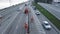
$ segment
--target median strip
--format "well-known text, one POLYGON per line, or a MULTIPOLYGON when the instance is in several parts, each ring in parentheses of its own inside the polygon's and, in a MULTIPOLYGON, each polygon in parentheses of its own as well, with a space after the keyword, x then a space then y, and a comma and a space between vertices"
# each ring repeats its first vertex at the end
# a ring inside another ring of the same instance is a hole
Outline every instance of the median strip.
POLYGON ((60 20, 58 19, 48 11, 41 6, 36 3, 33 3, 34 7, 35 5, 37 9, 46 17, 58 28, 60 31, 60 20))

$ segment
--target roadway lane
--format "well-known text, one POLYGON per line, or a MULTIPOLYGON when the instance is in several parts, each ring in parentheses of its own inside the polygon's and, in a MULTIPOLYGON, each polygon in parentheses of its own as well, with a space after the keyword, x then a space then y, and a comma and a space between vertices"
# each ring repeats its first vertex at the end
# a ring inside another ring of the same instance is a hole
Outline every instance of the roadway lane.
MULTIPOLYGON (((25 7, 24 4, 22 6, 16 6, 16 7, 14 7, 14 9, 13 9, 13 6, 12 9, 10 8, 11 11, 16 11, 11 13, 11 16, 9 16, 9 18, 6 18, 7 20, 6 21, 3 21, 2 26, 0 27, 0 34, 26 34, 26 31, 24 27, 25 22, 27 19, 26 19, 26 15, 24 14, 24 11, 27 6, 25 7), (22 7, 21 11, 18 10, 18 9, 20 9, 20 7, 22 7), (19 8, 18 8, 19 7, 19 8), (16 9, 16 10, 15 10, 16 9), (18 11, 17 10, 18 10, 18 11)), ((42 28, 41 24, 38 25, 38 23, 35 22, 38 22, 37 16, 36 18, 37 20, 34 21, 33 24, 29 24, 31 26, 31 28, 33 31, 30 32, 30 34, 37 34, 38 33, 38 34, 45 34, 44 30, 42 28), (32 26, 31 25, 32 25, 32 26), (34 28, 33 28, 34 27, 34 28)), ((29 17, 30 15, 35 15, 36 16, 35 14, 32 13, 29 14, 29 17)), ((10 11, 6 9, 7 11, 10 11)), ((5 11, 5 10, 4 11, 5 11)), ((32 12, 32 11, 31 12, 32 12)), ((10 14, 9 15, 10 15, 10 14)), ((8 16, 8 15, 7 16, 8 16)), ((30 19, 30 18, 29 18, 30 19)), ((34 18, 35 19, 35 18, 34 18)))
MULTIPOLYGON (((3 18, 1 20, 0 18, 0 22, 3 22, 7 20, 7 18, 11 17, 13 13, 18 11, 19 9, 20 11, 19 7, 24 5, 24 4, 20 5, 14 7, 10 7, 3 10, 0 10, 0 16, 1 14, 3 18)), ((22 8, 23 7, 21 7, 21 8, 22 8)))
MULTIPOLYGON (((3 18, 0 20, 1 23, 0 24, 2 24, 4 21, 8 20, 8 18, 10 18, 14 13, 18 12, 17 10, 20 10, 20 9, 15 9, 16 10, 12 9, 12 12, 11 9, 8 9, 8 10, 6 9, 5 10, 2 10, 2 12, 0 12, 0 14, 2 15, 3 18), (10 10, 8 11, 8 10, 10 10), (7 11, 6 11, 7 10, 7 11)), ((18 7, 19 8, 20 6, 18 7)), ((22 6, 22 5, 21 5, 22 6)), ((17 8, 17 7, 16 8, 17 8)))
POLYGON ((50 31, 49 30, 45 30, 46 34, 58 34, 58 33, 55 29, 51 24, 53 24, 43 15, 41 14, 37 16, 40 22, 43 23, 43 21, 48 21, 49 23, 52 27, 50 31))
MULTIPOLYGON (((46 33, 47 34, 58 34, 58 33, 53 26, 54 26, 44 15, 40 13, 40 15, 37 15, 38 18, 42 25, 43 21, 48 21, 49 23, 52 27, 50 31, 48 30, 46 30, 44 29, 46 33)), ((34 13, 38 12, 38 10, 33 10, 36 12, 34 13)))
POLYGON ((29 6, 30 10, 29 15, 29 25, 30 31, 29 29, 30 33, 31 34, 46 34, 41 24, 41 22, 39 22, 38 18, 35 14, 34 11, 31 6, 29 6), (31 18, 33 17, 33 20, 31 22, 31 18))
POLYGON ((5 16, 3 16, 3 17, 0 22, 2 22, 0 24, 2 25, 3 22, 4 24, 4 20, 5 21, 12 17, 12 15, 16 14, 17 12, 18 11, 10 13, 5 16))
POLYGON ((52 5, 43 3, 39 3, 39 5, 40 5, 46 9, 55 16, 60 20, 60 8, 58 8, 52 5))
POLYGON ((7 31, 8 27, 9 29, 13 21, 19 13, 14 13, 14 16, 13 14, 11 18, 7 18, 9 19, 5 21, 1 24, 0 30, 0 34, 3 34, 7 31))
POLYGON ((5 17, 2 19, 2 22, 1 22, 2 23, 0 28, 0 34, 8 34, 12 27, 13 21, 15 20, 18 14, 21 13, 20 11, 17 10, 20 10, 20 8, 23 8, 24 4, 13 7, 10 7, 11 8, 5 9, 0 11, 0 14, 2 14, 5 17), (21 6, 21 7, 20 6, 21 6), (20 8, 19 7, 20 7, 20 8))
POLYGON ((60 8, 60 3, 55 3, 53 4, 52 5, 58 8, 60 8))
POLYGON ((19 14, 15 20, 12 22, 14 23, 10 32, 8 33, 11 34, 24 34, 25 30, 24 32, 24 23, 25 19, 24 16, 25 18, 24 14, 19 14))
POLYGON ((11 31, 10 29, 9 34, 25 34, 26 32, 24 26, 24 25, 26 18, 26 14, 25 16, 24 11, 25 7, 23 6, 22 6, 23 7, 20 12, 20 13, 13 22, 14 24, 12 26, 11 31))
POLYGON ((33 21, 31 21, 32 13, 30 13, 29 18, 29 34, 40 34, 38 30, 35 22, 33 21))

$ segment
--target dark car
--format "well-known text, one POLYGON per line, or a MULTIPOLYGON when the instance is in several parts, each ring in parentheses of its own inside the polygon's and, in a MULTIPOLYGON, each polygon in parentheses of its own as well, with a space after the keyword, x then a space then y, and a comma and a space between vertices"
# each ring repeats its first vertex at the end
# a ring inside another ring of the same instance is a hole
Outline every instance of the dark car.
POLYGON ((27 6, 27 4, 24 5, 27 6))

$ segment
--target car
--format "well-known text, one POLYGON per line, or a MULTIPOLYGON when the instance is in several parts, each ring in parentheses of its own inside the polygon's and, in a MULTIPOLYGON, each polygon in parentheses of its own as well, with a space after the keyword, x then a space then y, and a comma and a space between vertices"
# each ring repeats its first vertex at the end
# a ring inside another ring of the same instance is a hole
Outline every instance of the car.
POLYGON ((25 4, 26 7, 28 4, 25 4))
POLYGON ((18 8, 17 11, 21 11, 22 10, 18 8))
POLYGON ((50 30, 51 29, 51 25, 46 21, 43 21, 43 24, 42 24, 46 30, 50 30))
POLYGON ((34 6, 31 7, 35 10, 38 9, 34 6))
POLYGON ((40 12, 38 11, 37 10, 35 14, 37 15, 40 15, 40 12))

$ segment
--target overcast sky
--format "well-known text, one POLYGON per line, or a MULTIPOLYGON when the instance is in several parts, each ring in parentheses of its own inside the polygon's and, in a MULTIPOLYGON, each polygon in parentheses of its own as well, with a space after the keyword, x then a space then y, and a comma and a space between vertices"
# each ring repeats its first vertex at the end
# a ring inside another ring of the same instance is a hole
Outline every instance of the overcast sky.
POLYGON ((13 5, 20 3, 22 3, 27 1, 29 0, 0 0, 0 9, 2 9, 10 6, 13 5))
POLYGON ((4 3, 9 3, 7 2, 15 3, 19 3, 24 2, 29 0, 0 0, 0 4, 1 2, 4 3))

